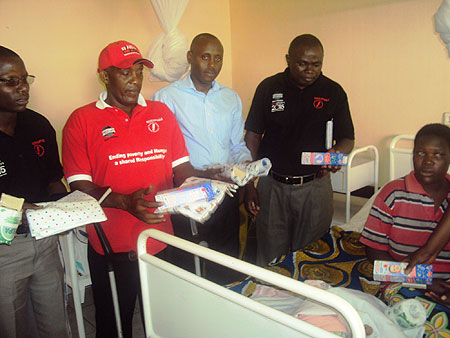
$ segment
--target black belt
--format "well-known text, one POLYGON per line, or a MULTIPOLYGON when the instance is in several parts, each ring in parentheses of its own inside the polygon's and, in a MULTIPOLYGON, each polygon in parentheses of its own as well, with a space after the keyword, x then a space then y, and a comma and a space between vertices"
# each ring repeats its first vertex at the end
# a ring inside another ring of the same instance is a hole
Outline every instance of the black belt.
POLYGON ((301 185, 311 181, 317 178, 317 173, 308 175, 300 176, 280 175, 271 170, 270 175, 276 180, 282 183, 288 184, 291 185, 301 185))

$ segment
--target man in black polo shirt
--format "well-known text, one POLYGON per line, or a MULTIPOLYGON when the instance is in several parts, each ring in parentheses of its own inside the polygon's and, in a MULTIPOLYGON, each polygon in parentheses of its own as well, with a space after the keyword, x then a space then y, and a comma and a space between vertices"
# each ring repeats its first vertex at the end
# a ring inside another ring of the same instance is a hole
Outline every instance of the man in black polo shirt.
POLYGON ((254 159, 268 157, 272 163, 270 175, 259 180, 257 192, 252 183, 246 187, 245 205, 248 211, 256 217, 257 245, 257 264, 264 265, 280 255, 302 248, 327 232, 331 223, 333 210, 332 201, 332 190, 329 171, 336 171, 338 167, 301 166, 301 152, 334 152, 349 153, 354 147, 354 131, 346 94, 340 85, 321 74, 324 47, 314 35, 307 34, 296 37, 291 43, 286 58, 288 66, 285 71, 265 79, 257 87, 245 126, 247 132, 245 139, 254 159), (327 140, 326 134, 327 125, 332 126, 333 136, 327 140))
MULTIPOLYGON (((0 45, 0 192, 25 199, 24 209, 36 207, 33 203, 51 200, 52 195, 65 193, 66 189, 61 180, 63 173, 59 158, 54 130, 46 118, 39 114, 26 108, 29 97, 29 85, 35 78, 28 74, 21 58, 14 52, 0 45)), ((58 253, 56 236, 36 240, 31 237, 24 223, 17 229, 17 235, 10 245, 0 244, 0 337, 27 337, 31 336, 48 337, 68 337, 65 308, 63 298, 63 273, 58 253), (29 333, 29 328, 34 326, 27 316, 27 299, 30 299, 36 322, 37 333, 29 333)))

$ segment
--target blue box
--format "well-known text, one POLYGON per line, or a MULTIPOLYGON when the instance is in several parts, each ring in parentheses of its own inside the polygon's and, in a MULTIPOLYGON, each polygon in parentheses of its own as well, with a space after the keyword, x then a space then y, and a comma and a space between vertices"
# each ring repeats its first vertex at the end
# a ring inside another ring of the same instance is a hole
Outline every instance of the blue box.
POLYGON ((330 165, 347 166, 348 156, 349 155, 342 153, 318 152, 302 152, 301 161, 301 165, 330 165))
POLYGON ((433 278, 433 265, 418 264, 413 268, 409 274, 405 274, 404 271, 409 263, 403 262, 397 262, 376 260, 374 261, 373 276, 374 280, 380 281, 384 281, 405 283, 424 284, 431 285, 433 278))

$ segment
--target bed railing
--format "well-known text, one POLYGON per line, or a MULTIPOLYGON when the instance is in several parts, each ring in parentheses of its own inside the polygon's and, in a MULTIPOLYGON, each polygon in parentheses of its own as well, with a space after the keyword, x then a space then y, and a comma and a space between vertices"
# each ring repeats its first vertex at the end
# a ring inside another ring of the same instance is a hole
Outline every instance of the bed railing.
POLYGON ((272 308, 184 270, 146 253, 146 238, 150 237, 230 268, 276 286, 303 296, 332 308, 345 319, 352 337, 365 337, 364 325, 355 309, 345 300, 333 294, 290 278, 217 252, 154 229, 142 231, 137 243, 146 332, 148 337, 257 337, 336 337, 336 335, 272 308))
POLYGON ((413 141, 415 136, 408 134, 403 134, 397 136, 393 138, 390 144, 390 150, 389 154, 390 158, 389 173, 389 181, 402 177, 406 175, 413 169, 412 158, 412 147, 402 148, 398 147, 398 142, 409 141, 413 141))

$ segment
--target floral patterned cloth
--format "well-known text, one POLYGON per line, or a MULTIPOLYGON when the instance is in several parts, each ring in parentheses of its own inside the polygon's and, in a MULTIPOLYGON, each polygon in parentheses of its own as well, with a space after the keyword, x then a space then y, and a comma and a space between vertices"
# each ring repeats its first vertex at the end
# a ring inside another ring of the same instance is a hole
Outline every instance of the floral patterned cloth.
MULTIPOLYGON (((410 288, 403 287, 398 283, 391 284, 381 292, 380 282, 373 281, 372 276, 373 265, 366 258, 364 246, 359 241, 359 232, 345 231, 335 225, 323 238, 309 245, 303 249, 280 257, 271 262, 266 268, 281 274, 301 281, 310 280, 322 280, 333 286, 340 286, 362 291, 377 296, 389 305, 404 299, 415 298, 422 302, 427 310, 427 320, 425 324, 425 337, 450 337, 450 329, 449 322, 450 308, 436 303, 430 299, 426 298, 422 291, 410 288)), ((251 295, 255 287, 255 281, 248 279, 244 281, 232 284, 230 289, 245 295, 251 295)))

